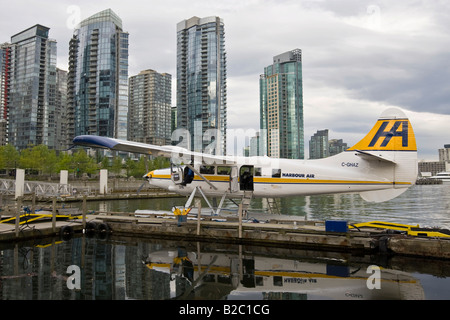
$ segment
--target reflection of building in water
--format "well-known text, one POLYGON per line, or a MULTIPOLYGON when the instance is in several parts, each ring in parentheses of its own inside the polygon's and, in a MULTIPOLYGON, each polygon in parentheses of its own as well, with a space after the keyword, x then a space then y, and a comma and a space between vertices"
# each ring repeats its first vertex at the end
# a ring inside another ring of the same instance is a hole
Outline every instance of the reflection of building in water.
POLYGON ((229 245, 218 247, 212 244, 188 244, 188 248, 171 246, 176 244, 171 242, 167 245, 163 240, 154 241, 120 242, 115 239, 102 239, 84 237, 62 242, 55 241, 28 247, 18 247, 2 250, 0 254, 0 298, 37 300, 62 299, 96 300, 100 299, 117 300, 133 299, 154 300, 178 298, 197 299, 319 299, 424 299, 424 293, 420 283, 408 273, 387 268, 381 268, 381 290, 368 290, 367 280, 373 274, 367 271, 369 264, 348 260, 348 256, 334 252, 332 261, 326 253, 316 253, 276 248, 259 248, 229 245), (71 265, 78 265, 81 271, 81 290, 71 290, 67 288, 67 268, 71 265))
POLYGON ((39 242, 29 247, 17 247, 13 250, 4 251, 3 259, 8 259, 1 262, 0 279, 9 279, 8 281, 2 280, 0 297, 7 299, 27 299, 31 300, 76 299, 90 300, 105 299, 109 300, 114 298, 112 271, 115 265, 112 260, 113 254, 110 244, 98 246, 93 242, 84 243, 81 238, 68 242, 62 242, 58 240, 47 242, 39 242), (81 273, 81 290, 68 290, 67 285, 67 268, 72 265, 80 266, 81 273), (82 255, 90 257, 84 260, 82 255), (7 291, 8 295, 4 296, 7 291), (3 263, 7 261, 11 263, 3 263))

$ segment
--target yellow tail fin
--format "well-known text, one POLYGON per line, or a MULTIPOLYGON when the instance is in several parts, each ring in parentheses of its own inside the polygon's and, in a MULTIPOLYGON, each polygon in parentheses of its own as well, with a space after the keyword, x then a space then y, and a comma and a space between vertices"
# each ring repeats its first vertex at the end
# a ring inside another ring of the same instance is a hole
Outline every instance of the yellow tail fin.
POLYGON ((348 150, 377 151, 417 151, 417 148, 414 133, 410 122, 404 113, 398 109, 392 108, 382 113, 375 125, 367 135, 360 141, 348 150))

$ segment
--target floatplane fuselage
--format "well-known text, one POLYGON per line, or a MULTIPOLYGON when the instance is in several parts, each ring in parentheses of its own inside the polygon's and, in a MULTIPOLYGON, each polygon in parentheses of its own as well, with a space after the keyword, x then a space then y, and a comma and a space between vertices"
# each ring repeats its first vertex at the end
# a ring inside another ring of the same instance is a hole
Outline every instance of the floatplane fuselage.
POLYGON ((380 117, 370 132, 358 143, 340 154, 323 159, 311 160, 280 159, 265 157, 241 157, 219 156, 193 152, 173 146, 157 146, 96 136, 79 136, 74 139, 74 144, 78 145, 130 152, 136 152, 168 157, 175 160, 170 168, 154 170, 145 175, 151 185, 184 195, 189 195, 200 187, 205 196, 212 197, 242 198, 246 192, 255 197, 273 198, 323 194, 346 193, 359 193, 365 200, 378 202, 391 199, 401 194, 414 184, 417 176, 417 148, 411 124, 403 112, 397 109, 388 109, 380 117))

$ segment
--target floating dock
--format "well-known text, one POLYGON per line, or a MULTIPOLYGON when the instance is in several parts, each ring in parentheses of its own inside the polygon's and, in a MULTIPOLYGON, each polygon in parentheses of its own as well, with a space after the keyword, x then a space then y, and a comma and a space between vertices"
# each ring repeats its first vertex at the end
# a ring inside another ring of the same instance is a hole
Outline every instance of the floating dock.
POLYGON ((412 236, 402 233, 387 232, 379 228, 353 229, 329 231, 333 228, 327 228, 327 222, 294 220, 290 219, 286 220, 280 217, 274 217, 265 223, 250 221, 239 222, 237 218, 223 220, 214 216, 202 220, 192 219, 180 223, 177 219, 152 217, 118 216, 110 215, 95 217, 100 221, 108 225, 114 234, 157 237, 171 239, 199 241, 232 242, 232 243, 309 249, 331 251, 348 252, 358 254, 373 254, 377 253, 390 254, 396 254, 443 259, 450 259, 450 238, 442 237, 424 237, 412 236))
POLYGON ((32 194, 28 194, 23 196, 23 201, 32 201, 34 196, 35 202, 51 202, 54 198, 58 202, 64 203, 77 202, 81 202, 85 199, 88 201, 95 201, 118 200, 145 199, 173 198, 178 197, 185 197, 172 192, 157 190, 145 191, 139 193, 135 192, 117 192, 113 193, 101 194, 94 193, 90 194, 67 195, 57 196, 59 197, 51 196, 36 196, 32 194))
POLYGON ((115 235, 135 237, 147 237, 189 241, 212 241, 222 243, 232 243, 265 246, 272 246, 365 254, 394 254, 442 259, 450 259, 450 232, 446 230, 429 230, 414 226, 377 222, 358 224, 349 224, 345 221, 305 221, 298 217, 268 214, 251 214, 251 219, 240 218, 234 213, 223 212, 219 216, 208 214, 205 209, 197 220, 197 209, 193 208, 188 215, 176 216, 171 212, 155 211, 130 213, 108 212, 87 213, 77 212, 63 212, 59 209, 45 212, 21 213, 15 216, 1 217, 0 226, 0 242, 12 242, 52 236, 71 237, 74 233, 89 232, 111 233, 115 235))

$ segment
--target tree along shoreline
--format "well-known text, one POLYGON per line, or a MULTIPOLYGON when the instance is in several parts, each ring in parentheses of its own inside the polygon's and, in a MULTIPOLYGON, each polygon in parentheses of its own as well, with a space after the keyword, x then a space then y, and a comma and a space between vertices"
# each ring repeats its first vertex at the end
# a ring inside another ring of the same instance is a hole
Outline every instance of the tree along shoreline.
POLYGON ((16 168, 26 169, 27 179, 36 180, 49 180, 58 179, 61 170, 67 170, 69 173, 69 179, 87 179, 96 177, 101 169, 107 169, 112 176, 126 178, 131 177, 140 178, 149 171, 170 166, 170 160, 161 157, 152 159, 144 155, 137 157, 127 154, 104 156, 105 152, 95 152, 95 156, 91 156, 83 149, 56 152, 44 145, 30 146, 29 148, 19 151, 11 145, 0 146, 0 176, 9 177, 14 177, 16 168))

